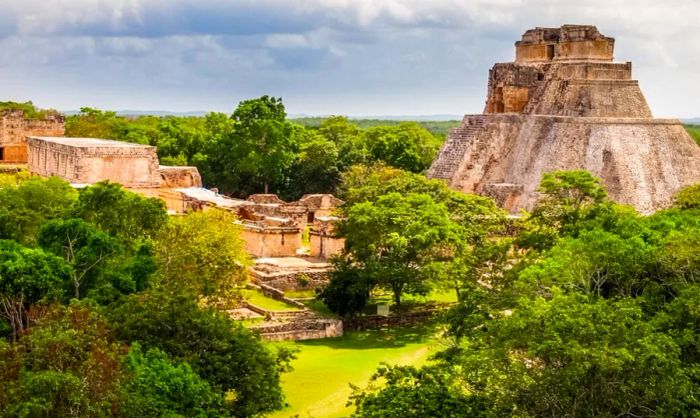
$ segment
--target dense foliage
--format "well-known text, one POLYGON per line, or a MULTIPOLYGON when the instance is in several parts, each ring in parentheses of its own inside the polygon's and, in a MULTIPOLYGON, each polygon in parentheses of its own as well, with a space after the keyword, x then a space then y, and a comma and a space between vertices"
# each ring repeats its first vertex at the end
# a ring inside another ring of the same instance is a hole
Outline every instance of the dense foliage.
POLYGON ((79 114, 68 117, 66 124, 66 136, 107 138, 157 146, 161 163, 168 165, 193 165, 198 167, 206 186, 218 188, 222 192, 242 197, 256 193, 273 192, 288 200, 297 199, 307 193, 333 193, 339 184, 341 172, 353 165, 381 162, 416 173, 426 170, 436 155, 442 140, 417 123, 407 122, 359 128, 356 123, 342 117, 333 117, 325 119, 314 126, 304 126, 288 120, 284 105, 279 98, 264 96, 256 99, 242 101, 230 116, 220 113, 211 113, 203 117, 162 117, 144 116, 136 118, 120 117, 114 112, 83 108, 79 114))
POLYGON ((599 181, 584 171, 545 174, 539 191, 544 195, 535 210, 517 223, 508 257, 491 259, 502 268, 491 268, 461 282, 460 303, 445 316, 448 347, 436 355, 433 363, 422 368, 382 367, 367 388, 356 388, 352 400, 358 417, 391 416, 506 416, 529 417, 697 416, 700 411, 700 382, 697 371, 700 364, 697 309, 700 303, 699 261, 700 219, 697 186, 679 192, 675 207, 646 217, 609 201, 599 181))
POLYGON ((343 211, 344 219, 339 223, 337 233, 346 239, 345 251, 333 260, 335 267, 330 284, 320 293, 320 297, 331 310, 340 315, 351 315, 363 309, 373 289, 383 289, 392 292, 396 307, 400 310, 402 294, 426 295, 432 289, 453 289, 459 293, 466 281, 470 281, 478 272, 492 265, 493 258, 502 258, 507 247, 490 238, 502 229, 504 215, 490 199, 453 191, 440 181, 428 180, 424 176, 381 165, 355 165, 344 173, 339 195, 347 201, 343 211))
POLYGON ((280 387, 280 373, 288 369, 289 350, 272 350, 255 335, 211 307, 223 300, 237 300, 237 288, 245 279, 244 269, 248 262, 234 217, 218 209, 169 219, 161 200, 139 196, 111 183, 99 183, 78 192, 59 179, 28 178, 22 174, 0 176, 0 300, 0 417, 160 417, 164 416, 233 417, 255 416, 281 408, 285 403, 280 387))

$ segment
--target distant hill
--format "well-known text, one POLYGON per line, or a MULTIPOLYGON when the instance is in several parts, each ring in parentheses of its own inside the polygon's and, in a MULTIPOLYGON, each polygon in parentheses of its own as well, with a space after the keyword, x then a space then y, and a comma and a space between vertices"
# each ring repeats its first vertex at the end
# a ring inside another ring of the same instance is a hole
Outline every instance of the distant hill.
POLYGON ((700 117, 696 117, 698 118, 683 119, 681 120, 684 124, 699 125, 700 125, 700 117))

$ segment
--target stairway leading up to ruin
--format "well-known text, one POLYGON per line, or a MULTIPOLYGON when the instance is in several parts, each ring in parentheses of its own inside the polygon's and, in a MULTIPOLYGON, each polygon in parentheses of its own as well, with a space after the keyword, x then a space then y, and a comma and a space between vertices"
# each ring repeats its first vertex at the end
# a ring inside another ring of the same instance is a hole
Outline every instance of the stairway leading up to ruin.
POLYGON ((484 127, 486 120, 486 116, 482 115, 466 115, 463 119, 461 126, 450 131, 437 159, 433 163, 428 172, 428 176, 432 178, 438 178, 448 180, 452 180, 459 171, 460 166, 465 160, 467 153, 472 154, 476 151, 474 146, 478 141, 479 133, 484 127))

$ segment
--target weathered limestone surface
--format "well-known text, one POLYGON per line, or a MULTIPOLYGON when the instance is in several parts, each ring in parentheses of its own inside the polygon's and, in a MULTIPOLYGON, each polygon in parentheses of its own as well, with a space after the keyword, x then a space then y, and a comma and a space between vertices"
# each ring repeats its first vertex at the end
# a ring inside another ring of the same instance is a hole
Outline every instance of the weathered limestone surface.
POLYGON ((331 216, 316 216, 314 220, 313 225, 310 230, 310 256, 319 258, 326 259, 333 255, 340 254, 344 248, 345 243, 345 239, 335 235, 335 226, 341 219, 331 216))
POLYGON ((255 260, 255 264, 250 270, 253 281, 260 285, 266 285, 282 291, 295 291, 315 289, 325 286, 328 282, 332 265, 321 259, 288 257, 281 257, 279 258, 260 258, 255 260))
POLYGON ((63 116, 57 113, 50 113, 43 119, 26 119, 22 110, 17 111, 7 111, 0 113, 0 163, 27 163, 27 146, 25 140, 25 136, 64 136, 64 125, 65 120, 63 116))
POLYGON ((190 166, 164 166, 160 165, 158 170, 161 180, 160 186, 166 188, 179 188, 202 187, 202 180, 197 168, 190 166))
POLYGON ((243 223, 242 237, 245 243, 245 248, 248 253, 256 257, 291 257, 296 256, 298 251, 302 246, 300 229, 296 227, 279 227, 269 226, 262 224, 243 223))
POLYGON ((490 72, 487 99, 484 115, 466 115, 461 126, 451 132, 428 173, 429 177, 444 179, 455 189, 491 196, 510 212, 533 208, 538 199, 537 188, 544 173, 556 170, 586 169, 602 179, 612 199, 632 206, 642 213, 649 213, 669 205, 674 194, 682 187, 700 182, 700 149, 676 119, 654 119, 636 80, 631 80, 631 63, 612 63, 613 39, 604 37, 593 27, 568 25, 560 28, 538 28, 527 32, 516 46, 516 62, 496 64, 490 72), (549 46, 551 54, 538 55, 530 46, 549 46))
POLYGON ((100 181, 107 180, 121 184, 126 187, 158 187, 160 182, 158 158, 154 147, 109 140, 85 138, 42 137, 30 136, 27 141, 29 151, 28 160, 29 172, 43 176, 58 176, 72 183, 94 184, 100 181))

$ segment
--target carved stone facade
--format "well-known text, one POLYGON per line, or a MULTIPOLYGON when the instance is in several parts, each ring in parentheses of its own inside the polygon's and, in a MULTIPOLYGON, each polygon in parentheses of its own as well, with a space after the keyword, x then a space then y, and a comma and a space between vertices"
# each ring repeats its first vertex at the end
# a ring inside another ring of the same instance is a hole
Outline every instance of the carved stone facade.
POLYGON ((22 164, 27 163, 28 156, 26 140, 26 136, 63 136, 65 131, 64 126, 65 120, 63 116, 57 113, 48 113, 41 119, 31 119, 25 118, 24 112, 20 110, 12 111, 8 110, 0 113, 0 163, 11 163, 22 164))
POLYGON ((631 63, 612 62, 614 39, 602 36, 595 27, 566 25, 559 28, 538 28, 527 31, 516 45, 516 62, 495 64, 490 73, 484 115, 466 115, 460 126, 451 132, 428 173, 429 177, 444 179, 455 189, 492 196, 510 212, 533 208, 538 198, 537 188, 544 173, 559 170, 584 169, 601 178, 613 200, 633 206, 642 213, 649 213, 667 206, 680 188, 700 181, 700 150, 677 119, 654 119, 637 81, 632 79, 631 63))

